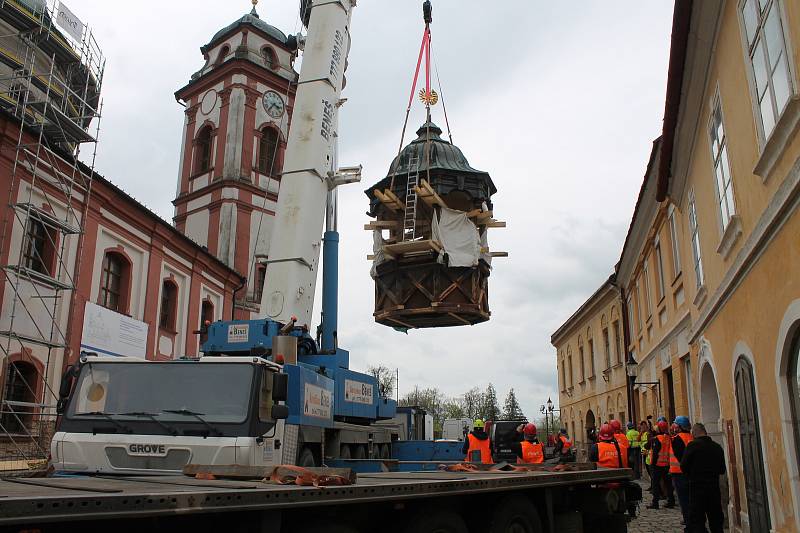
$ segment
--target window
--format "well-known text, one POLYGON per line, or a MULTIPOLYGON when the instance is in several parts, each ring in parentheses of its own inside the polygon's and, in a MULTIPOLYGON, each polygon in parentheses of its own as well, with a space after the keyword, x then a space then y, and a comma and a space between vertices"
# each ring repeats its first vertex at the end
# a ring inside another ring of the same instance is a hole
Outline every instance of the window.
POLYGON ((264 285, 265 283, 266 265, 262 264, 258 264, 256 267, 256 276, 254 290, 254 301, 260 303, 262 297, 264 285))
POLYGON ((228 45, 224 45, 221 49, 219 53, 215 62, 215 65, 218 65, 222 63, 229 54, 230 52, 230 48, 228 45))
POLYGON ((127 313, 127 295, 129 270, 130 266, 126 259, 120 253, 108 252, 104 257, 102 266, 99 305, 120 313, 127 313))
POLYGON ((689 195, 688 214, 692 248, 694 267, 696 278, 696 284, 699 289, 704 283, 704 278, 701 253, 698 222, 697 220, 695 198, 692 190, 689 195))
POLYGON ((795 336, 791 352, 791 358, 788 377, 789 381, 789 388, 792 400, 792 421, 795 433, 795 438, 797 458, 798 463, 800 464, 800 330, 798 330, 795 336))
MULTIPOLYGON (((630 295, 627 300, 628 320, 632 331, 636 323, 634 315, 634 305, 633 300, 630 295)), ((637 331, 638 333, 638 328, 637 331)))
POLYGON ((675 279, 682 271, 680 259, 680 253, 679 249, 677 225, 674 208, 671 207, 669 211, 669 223, 673 269, 673 275, 675 279))
POLYGON ((590 359, 590 377, 595 377, 595 357, 593 339, 589 337, 588 342, 588 351, 590 359))
POLYGON ((660 242, 660 240, 656 238, 655 245, 655 253, 657 281, 657 293, 658 301, 661 301, 665 294, 665 288, 663 264, 663 260, 660 242))
POLYGON ((612 325, 614 333, 615 345, 615 363, 622 363, 621 356, 621 344, 622 340, 620 334, 619 321, 614 321, 612 325))
POLYGON ((778 0, 745 0, 741 5, 742 17, 744 24, 746 43, 750 59, 757 100, 761 128, 765 139, 769 137, 777 121, 790 98, 792 91, 782 23, 778 0))
POLYGON ((562 352, 559 356, 560 361, 560 365, 561 389, 563 391, 567 388, 566 375, 566 371, 565 366, 566 362, 562 352))
POLYGON ((643 320, 642 313, 642 292, 640 286, 639 279, 636 282, 636 296, 637 318, 637 332, 641 333, 642 329, 643 320))
POLYGON ((195 143, 196 163, 196 173, 205 172, 211 169, 212 130, 210 126, 205 126, 199 132, 195 143))
POLYGON ((573 364, 571 352, 571 347, 568 347, 567 352, 568 361, 569 381, 569 386, 572 387, 574 386, 574 381, 573 364))
POLYGON ((212 302, 208 300, 204 300, 201 304, 200 319, 200 344, 206 343, 208 336, 206 329, 206 324, 214 321, 214 306, 212 302))
POLYGON ((274 70, 278 67, 278 63, 276 55, 274 51, 269 47, 264 47, 261 52, 264 59, 264 63, 267 68, 274 70))
POLYGON ((578 350, 580 363, 581 377, 581 382, 584 382, 586 378, 586 374, 585 355, 582 338, 578 336, 578 350))
POLYGON ((604 352, 606 365, 606 369, 611 368, 611 356, 610 343, 609 332, 607 328, 604 328, 603 330, 604 352))
POLYGON ((643 296, 645 301, 645 305, 646 315, 649 320, 652 314, 651 304, 652 298, 651 293, 649 271, 649 258, 646 258, 643 269, 643 276, 642 274, 645 290, 643 296))
POLYGON ((174 332, 176 328, 177 300, 178 287, 172 280, 168 279, 163 281, 161 295, 161 306, 159 322, 159 327, 167 331, 174 332))
POLYGON ((716 96, 709 126, 709 131, 712 156, 720 217, 721 228, 723 233, 735 212, 734 197, 727 150, 727 141, 724 130, 722 113, 719 95, 716 96))
POLYGON ((37 401, 35 390, 37 382, 37 370, 32 364, 22 361, 15 361, 8 364, 3 397, 3 401, 0 405, 0 422, 6 433, 22 433, 27 432, 26 427, 29 423, 32 412, 32 406, 19 405, 16 403, 33 403, 37 401))
POLYGON ((279 136, 277 130, 267 127, 261 130, 261 135, 259 143, 258 169, 262 174, 275 175, 277 170, 275 166, 279 142, 279 136))
POLYGON ((48 276, 52 276, 55 242, 54 231, 49 231, 42 222, 33 218, 29 218, 25 238, 23 254, 23 267, 48 276))

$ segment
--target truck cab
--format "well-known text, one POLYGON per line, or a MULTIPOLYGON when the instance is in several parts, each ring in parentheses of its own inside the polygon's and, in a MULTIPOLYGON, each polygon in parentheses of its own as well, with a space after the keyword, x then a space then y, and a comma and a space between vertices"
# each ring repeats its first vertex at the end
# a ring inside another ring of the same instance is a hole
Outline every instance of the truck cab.
POLYGON ((62 390, 71 392, 62 398, 62 415, 51 445, 51 462, 56 471, 79 473, 128 474, 175 474, 188 464, 213 464, 264 465, 281 464, 283 428, 288 409, 280 403, 286 399, 287 381, 279 365, 258 357, 209 357, 160 362, 126 357, 91 357, 83 356, 69 379, 62 390))

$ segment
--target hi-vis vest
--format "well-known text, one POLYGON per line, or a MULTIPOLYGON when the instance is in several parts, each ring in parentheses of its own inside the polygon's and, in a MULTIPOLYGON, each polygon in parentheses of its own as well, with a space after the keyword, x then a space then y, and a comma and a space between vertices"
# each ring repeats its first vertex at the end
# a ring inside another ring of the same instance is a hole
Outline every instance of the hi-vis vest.
POLYGON ((491 455, 490 442, 488 438, 483 440, 479 439, 470 433, 468 434, 469 448, 465 462, 477 462, 485 464, 491 464, 493 463, 491 455))
POLYGON ((598 452, 598 457, 597 466, 605 468, 619 468, 624 466, 624 463, 621 463, 622 459, 622 451, 621 447, 618 454, 618 445, 612 442, 597 442, 598 452))
MULTIPOLYGON (((670 446, 670 451, 669 455, 670 465, 669 472, 673 474, 682 473, 679 460, 678 460, 673 451, 672 446, 670 446)), ((677 434, 675 438, 680 438, 684 443, 684 449, 693 439, 692 434, 682 432, 677 434)))
POLYGON ((544 448, 543 444, 524 441, 521 442, 522 457, 517 457, 517 463, 526 463, 535 464, 544 462, 544 448))
POLYGON ((618 444, 620 449, 622 459, 623 467, 627 468, 629 467, 628 460, 628 453, 629 443, 626 436, 620 433, 618 434, 614 434, 614 437, 618 444))
POLYGON ((654 458, 656 466, 665 467, 669 465, 669 459, 671 452, 671 440, 669 436, 670 435, 660 434, 655 437, 660 441, 661 447, 658 457, 654 458))
POLYGON ((572 444, 571 440, 567 437, 563 435, 560 435, 559 437, 563 445, 561 451, 562 454, 567 454, 572 446, 572 444))
POLYGON ((626 436, 629 442, 631 448, 639 448, 641 444, 640 441, 640 433, 635 429, 631 429, 627 431, 626 436))

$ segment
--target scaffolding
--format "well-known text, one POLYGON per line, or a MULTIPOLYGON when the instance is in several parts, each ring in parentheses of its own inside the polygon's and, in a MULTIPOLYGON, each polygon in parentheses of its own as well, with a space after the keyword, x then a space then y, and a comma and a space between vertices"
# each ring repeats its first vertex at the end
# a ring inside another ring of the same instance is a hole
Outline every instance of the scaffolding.
POLYGON ((80 273, 85 221, 90 201, 102 105, 100 93, 106 61, 90 28, 84 27, 79 40, 68 37, 54 25, 60 8, 46 0, 0 0, 0 23, 5 30, 0 38, 0 106, 19 126, 11 171, 8 210, 0 237, 0 249, 9 248, 8 264, 1 264, 3 289, 0 324, 0 474, 6 475, 45 468, 57 415, 58 385, 68 354, 68 331, 75 304, 74 290, 80 273))

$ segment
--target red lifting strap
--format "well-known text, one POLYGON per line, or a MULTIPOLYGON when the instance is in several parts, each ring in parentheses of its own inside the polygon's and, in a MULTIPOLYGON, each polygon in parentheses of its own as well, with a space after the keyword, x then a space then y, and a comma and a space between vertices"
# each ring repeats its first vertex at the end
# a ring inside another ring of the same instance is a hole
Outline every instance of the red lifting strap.
POLYGON ((418 79, 421 64, 424 54, 426 61, 426 94, 430 94, 430 30, 427 23, 423 35, 420 50, 413 80, 407 111, 409 111, 412 105, 418 79))

